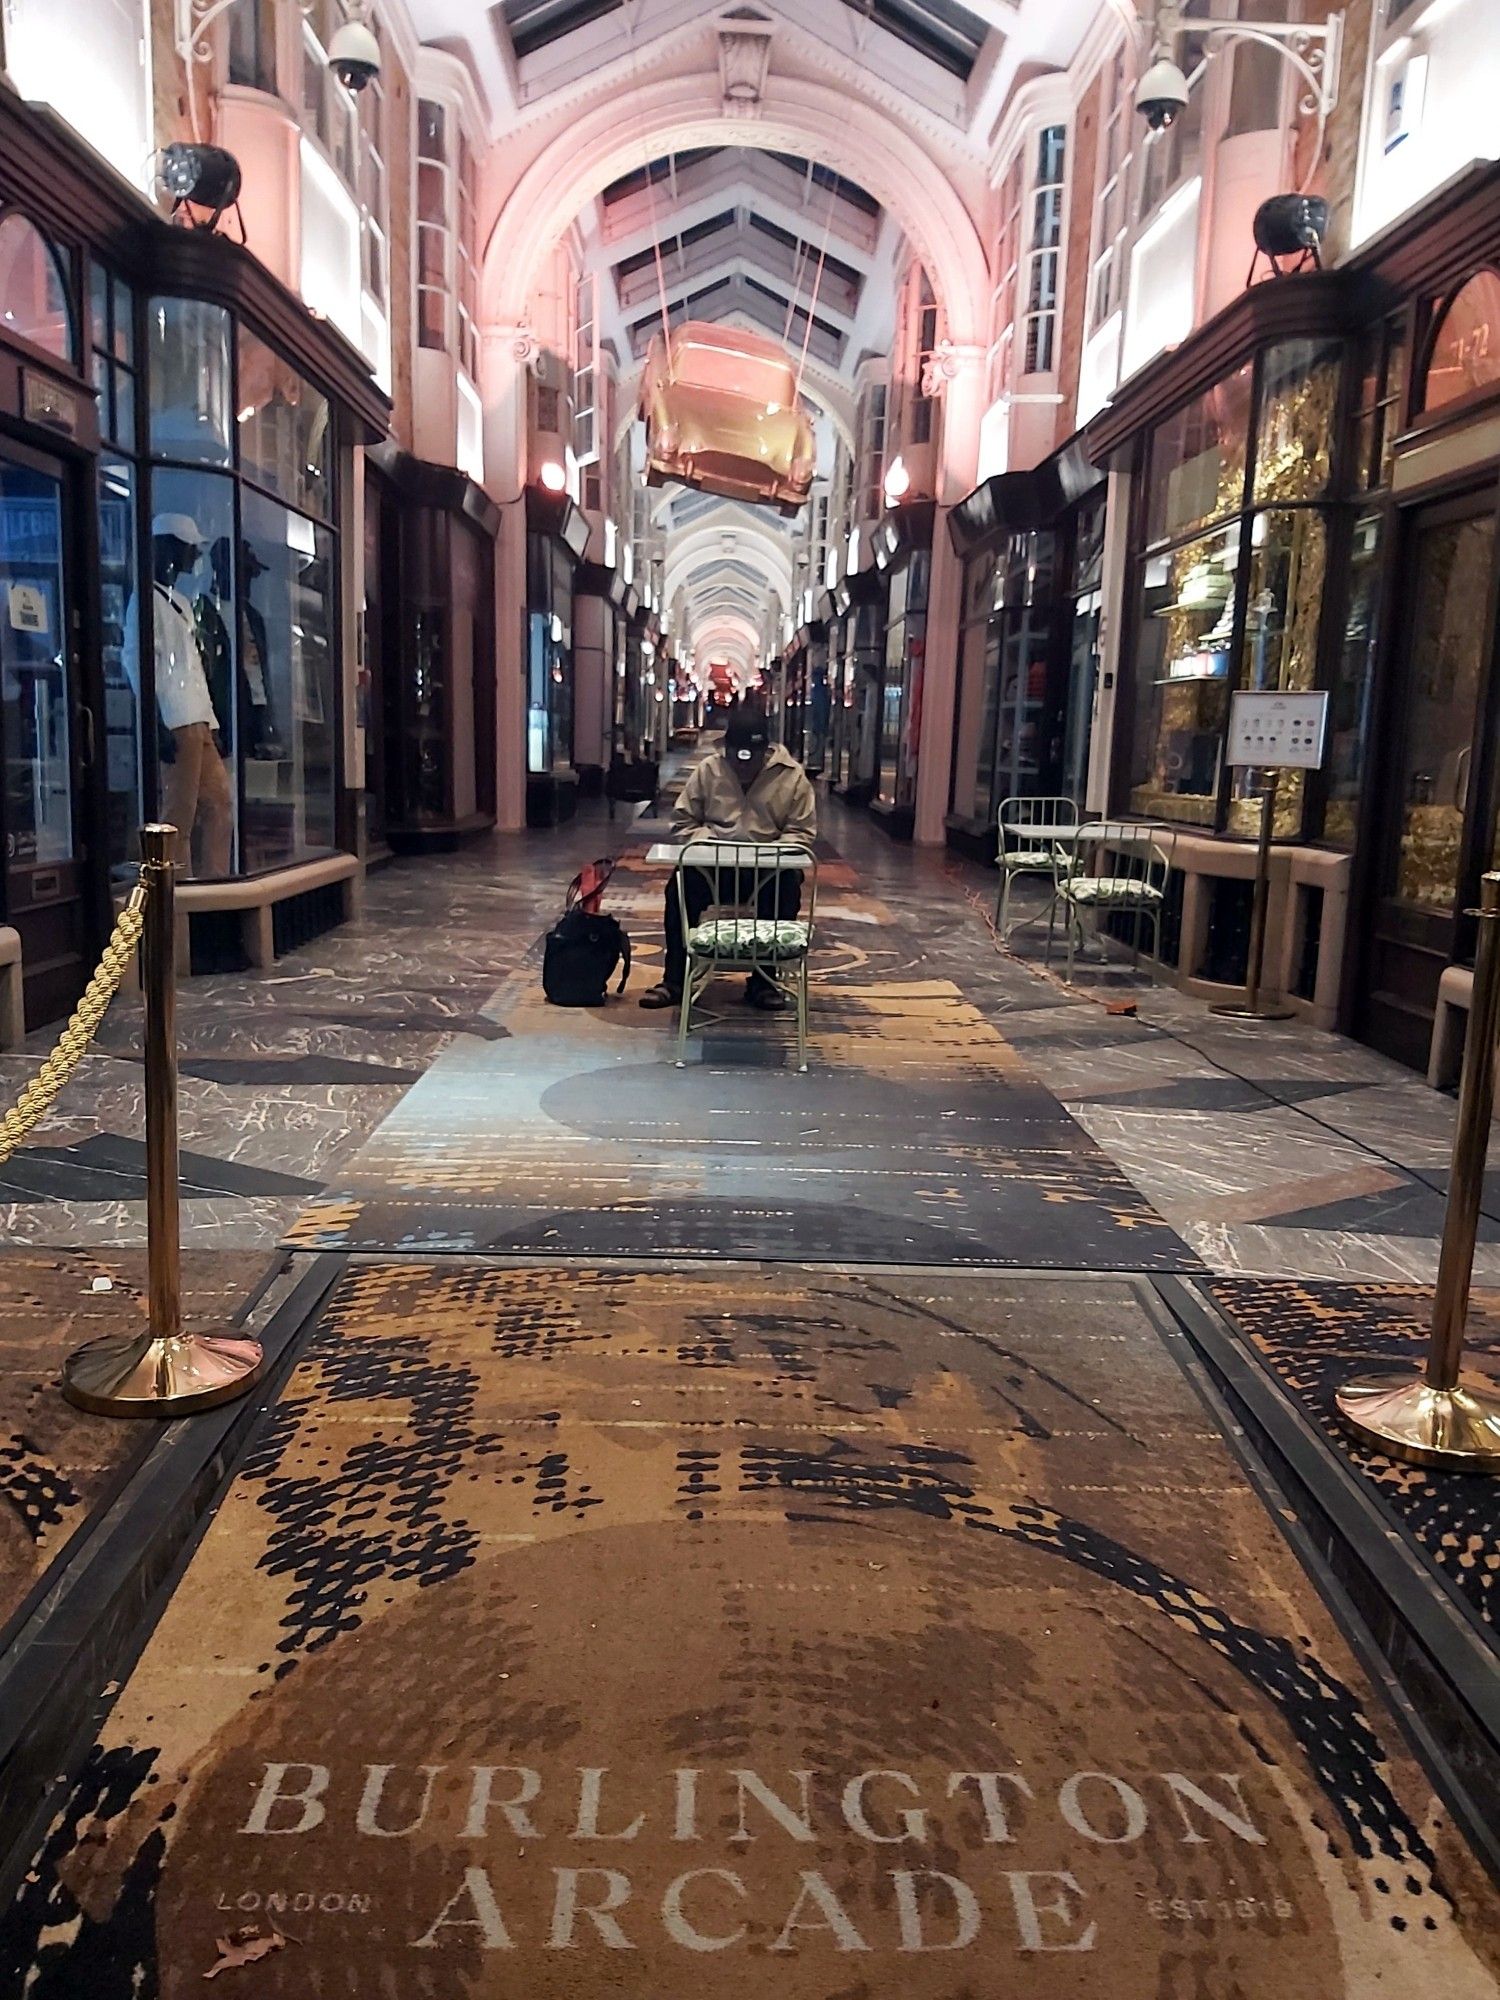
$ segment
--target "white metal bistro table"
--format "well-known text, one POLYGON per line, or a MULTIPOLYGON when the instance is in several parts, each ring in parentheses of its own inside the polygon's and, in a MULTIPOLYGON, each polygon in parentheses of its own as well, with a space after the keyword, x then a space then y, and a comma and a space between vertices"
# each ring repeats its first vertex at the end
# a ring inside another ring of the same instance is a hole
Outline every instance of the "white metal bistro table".
MULTIPOLYGON (((682 841, 653 843, 647 850, 645 858, 648 864, 676 868, 691 847, 712 845, 726 856, 724 865, 751 868, 765 865, 766 850, 792 844, 779 842, 739 843, 717 841, 705 833, 682 841), (736 849, 734 860, 729 862, 726 851, 732 846, 736 849)), ((790 871, 804 872, 814 865, 812 854, 800 847, 787 853, 780 864, 790 871)))

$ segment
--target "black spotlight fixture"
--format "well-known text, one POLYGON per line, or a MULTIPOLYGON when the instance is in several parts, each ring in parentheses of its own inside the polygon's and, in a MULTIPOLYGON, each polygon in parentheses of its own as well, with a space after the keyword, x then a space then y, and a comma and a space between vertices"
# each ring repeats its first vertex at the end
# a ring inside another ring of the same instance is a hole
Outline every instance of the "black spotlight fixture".
POLYGON ((1253 233, 1256 249, 1248 282, 1253 282, 1259 257, 1265 255, 1275 276, 1285 276, 1308 268, 1321 269, 1321 246, 1329 223, 1329 205, 1323 198, 1304 194, 1284 194, 1271 197, 1260 205, 1253 220, 1253 233))
MULTIPOLYGON (((237 215, 242 183, 241 167, 234 155, 222 147, 177 141, 167 146, 159 155, 157 175, 160 185, 172 198, 172 218, 184 218, 191 227, 216 230, 225 212, 233 207, 237 215)), ((242 242, 245 235, 242 216, 240 222, 242 242)))

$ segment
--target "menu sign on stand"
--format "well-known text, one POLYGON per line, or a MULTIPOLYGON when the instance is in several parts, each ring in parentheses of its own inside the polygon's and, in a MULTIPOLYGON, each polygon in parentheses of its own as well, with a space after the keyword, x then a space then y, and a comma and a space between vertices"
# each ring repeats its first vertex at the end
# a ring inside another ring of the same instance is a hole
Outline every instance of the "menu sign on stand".
POLYGON ((1239 691, 1232 695, 1227 760, 1231 768, 1260 770, 1264 776, 1247 970, 1245 1001, 1215 1005, 1213 1013, 1234 1018, 1282 1021, 1294 1017, 1290 1008, 1263 1005, 1260 1000, 1269 892, 1269 866, 1279 770, 1318 770, 1323 763, 1329 697, 1326 692, 1239 691))

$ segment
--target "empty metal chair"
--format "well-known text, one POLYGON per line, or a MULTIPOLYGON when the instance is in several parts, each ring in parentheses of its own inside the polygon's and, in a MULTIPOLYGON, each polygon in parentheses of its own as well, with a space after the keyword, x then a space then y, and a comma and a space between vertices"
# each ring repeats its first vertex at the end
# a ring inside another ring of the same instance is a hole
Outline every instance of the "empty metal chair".
POLYGON ((1134 957, 1139 960, 1142 919, 1151 927, 1153 961, 1159 960, 1162 912, 1170 867, 1170 856, 1158 829, 1130 822, 1090 822, 1073 835, 1071 864, 1059 875, 1048 934, 1047 955, 1050 959, 1056 909, 1061 906, 1068 926, 1067 976, 1071 982, 1085 915, 1091 915, 1097 931, 1100 917, 1124 911, 1132 914, 1134 957))
POLYGON ((1064 795, 1006 798, 999 807, 997 863, 1002 873, 996 908, 996 930, 1002 940, 1008 935, 1008 921, 1012 884, 1016 877, 1023 874, 1044 875, 1053 883, 1054 896, 1059 875, 1069 864, 1068 843, 1082 822, 1075 801, 1064 795))
POLYGON ((760 978, 790 998, 795 1008, 799 1071, 807 1070, 808 962, 813 938, 817 881, 817 860, 809 848, 791 843, 727 843, 694 840, 684 848, 675 877, 687 958, 679 1020, 677 1062, 682 1067, 696 1004, 710 982, 719 975, 741 973, 760 978), (801 883, 800 907, 796 916, 781 913, 790 903, 789 887, 801 883))

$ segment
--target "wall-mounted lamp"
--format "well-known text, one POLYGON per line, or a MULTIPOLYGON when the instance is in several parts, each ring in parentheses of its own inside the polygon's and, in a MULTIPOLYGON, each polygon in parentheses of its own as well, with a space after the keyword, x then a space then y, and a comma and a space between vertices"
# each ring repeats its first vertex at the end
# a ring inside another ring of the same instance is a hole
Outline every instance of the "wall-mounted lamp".
POLYGON ((885 474, 883 485, 884 496, 888 505, 895 505, 909 493, 911 486, 911 476, 902 459, 899 455, 891 464, 885 474))
MULTIPOLYGON (((158 157, 156 175, 159 185, 172 198, 172 218, 183 216, 193 227, 215 229, 226 211, 237 206, 242 186, 242 172, 236 157, 224 148, 178 141, 165 147, 158 157), (205 211, 203 219, 189 211, 205 211)), ((241 219, 241 237, 244 241, 244 227, 241 219)))
POLYGON ((1253 235, 1256 248, 1248 282, 1253 282, 1259 256, 1266 256, 1276 277, 1288 275, 1281 260, 1290 258, 1292 273, 1311 263, 1314 268, 1321 268, 1321 246, 1329 224, 1329 204, 1323 198, 1301 194, 1284 194, 1271 197, 1260 205, 1253 220, 1253 235))
POLYGON ((567 490, 567 475, 564 466, 554 460, 549 460, 542 465, 539 472, 540 483, 546 491, 559 496, 567 490))

